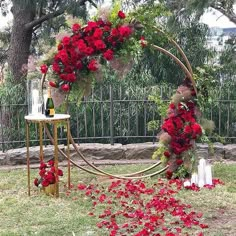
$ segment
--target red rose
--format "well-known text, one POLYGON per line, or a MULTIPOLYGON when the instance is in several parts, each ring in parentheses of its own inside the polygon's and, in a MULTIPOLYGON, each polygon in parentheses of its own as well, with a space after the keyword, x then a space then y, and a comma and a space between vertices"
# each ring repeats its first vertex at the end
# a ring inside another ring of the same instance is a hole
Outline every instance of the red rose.
POLYGON ((45 179, 45 181, 50 182, 48 183, 52 184, 56 182, 56 179, 53 173, 51 172, 49 172, 45 179))
POLYGON ((183 127, 183 123, 180 117, 173 117, 172 119, 174 123, 177 130, 184 128, 183 127))
POLYGON ((106 26, 108 25, 104 26, 103 30, 106 32, 109 32, 111 28, 109 27, 111 26, 106 26))
POLYGON ((70 90, 70 86, 67 84, 62 84, 61 87, 62 90, 66 92, 68 92, 70 90))
POLYGON ((99 27, 98 26, 97 22, 91 21, 88 22, 88 27, 93 28, 99 27))
POLYGON ((126 26, 120 26, 122 27, 118 27, 120 28, 118 29, 121 36, 124 37, 128 38, 131 34, 132 32, 130 27, 126 26))
POLYGON ((40 69, 42 74, 46 74, 48 70, 48 66, 46 64, 42 64, 44 65, 41 65, 40 69))
POLYGON ((94 49, 91 47, 86 47, 84 51, 86 55, 90 56, 91 55, 94 53, 94 49))
POLYGON ((50 184, 48 180, 43 180, 42 182, 42 186, 45 187, 49 186, 49 184, 50 184))
POLYGON ((45 175, 46 171, 45 169, 41 169, 39 172, 39 175, 42 177, 45 175))
POLYGON ((92 59, 89 63, 88 68, 90 71, 94 71, 98 70, 99 66, 98 67, 98 62, 94 59, 92 59))
POLYGON ((121 19, 125 19, 125 17, 126 17, 124 13, 120 10, 118 13, 118 17, 121 19))
POLYGON ((93 36, 94 38, 98 39, 102 38, 103 32, 100 28, 96 28, 98 29, 95 29, 93 36))
POLYGON ((77 61, 76 66, 75 65, 76 69, 81 70, 83 67, 83 65, 81 61, 77 61))
POLYGON ((184 129, 184 133, 188 136, 191 136, 193 131, 191 126, 190 125, 186 125, 184 129))
POLYGON ((110 49, 107 50, 107 51, 103 53, 103 57, 107 60, 108 60, 108 61, 113 59, 113 54, 114 52, 110 49))
POLYGON ((170 103, 169 108, 171 109, 175 109, 176 108, 175 105, 176 104, 170 103))
POLYGON ((48 163, 48 165, 52 167, 53 165, 54 167, 54 160, 49 160, 48 163))
POLYGON ((57 73, 60 73, 61 69, 59 65, 57 64, 59 63, 54 62, 52 66, 52 70, 57 73))
POLYGON ((58 174, 59 176, 63 176, 63 171, 60 169, 58 169, 58 174))
POLYGON ((77 43, 77 48, 78 46, 79 51, 84 52, 87 47, 87 46, 84 41, 85 40, 80 39, 77 43))
POLYGON ((200 125, 198 123, 194 123, 192 126, 193 130, 196 134, 202 134, 202 130, 200 125))
POLYGON ((64 49, 60 51, 59 51, 57 55, 55 56, 58 57, 63 63, 64 64, 68 64, 69 58, 66 50, 64 49))
POLYGON ((39 182, 38 178, 35 178, 34 183, 34 185, 38 187, 39 183, 39 182))
POLYGON ((42 162, 41 161, 39 169, 43 169, 47 168, 47 167, 46 163, 42 162))
POLYGON ((118 37, 119 36, 119 32, 115 27, 113 30, 112 28, 111 35, 113 37, 118 37))
POLYGON ((62 39, 62 44, 65 46, 69 46, 70 42, 70 37, 66 36, 62 39))
POLYGON ((171 179, 171 178, 173 174, 173 172, 169 170, 168 171, 167 169, 166 174, 167 179, 171 179))
POLYGON ((49 85, 52 87, 57 88, 57 84, 53 81, 49 81, 49 85))
POLYGON ((72 83, 76 81, 76 77, 74 73, 71 73, 67 74, 67 81, 72 82, 72 83))
POLYGON ((183 162, 183 160, 181 159, 176 159, 176 163, 177 165, 181 165, 183 162))
POLYGON ((61 50, 63 49, 63 46, 60 42, 57 47, 59 52, 61 50))
POLYGON ((76 23, 72 25, 72 30, 74 33, 78 32, 81 27, 78 23, 76 23))
POLYGON ((170 135, 172 136, 173 135, 176 133, 175 126, 172 121, 171 119, 167 119, 167 121, 166 119, 163 125, 162 124, 162 129, 170 135))
POLYGON ((94 43, 95 46, 97 50, 102 50, 106 48, 106 44, 101 40, 96 40, 94 43))
POLYGON ((164 154, 165 157, 169 158, 171 155, 169 151, 165 151, 164 154))

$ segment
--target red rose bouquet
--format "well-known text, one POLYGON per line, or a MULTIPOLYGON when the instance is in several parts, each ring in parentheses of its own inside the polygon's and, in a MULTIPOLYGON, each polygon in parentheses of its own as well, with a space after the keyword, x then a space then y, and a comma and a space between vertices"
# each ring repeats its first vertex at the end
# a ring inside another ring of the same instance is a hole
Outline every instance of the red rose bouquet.
POLYGON ((176 93, 172 98, 167 111, 167 115, 163 123, 162 128, 163 132, 160 137, 160 146, 156 152, 155 152, 153 157, 159 157, 165 164, 169 166, 166 173, 167 178, 176 177, 186 177, 186 175, 190 175, 194 166, 194 156, 195 140, 201 136, 203 131, 200 125, 197 120, 199 113, 196 102, 196 96, 193 88, 190 81, 186 79, 183 84, 184 85, 179 86, 176 93))
MULTIPOLYGON (((53 160, 49 160, 47 163, 43 162, 40 163, 39 170, 39 174, 40 178, 35 178, 34 182, 35 186, 40 187, 46 187, 52 184, 56 183, 56 169, 53 160)), ((58 168, 57 171, 57 176, 63 176, 63 172, 62 170, 58 168)))
MULTIPOLYGON (((53 87, 59 88, 63 91, 68 92, 72 89, 72 85, 77 83, 82 80, 89 80, 89 78, 93 77, 94 72, 99 71, 101 65, 111 60, 120 53, 124 53, 124 47, 127 46, 126 42, 130 41, 131 44, 134 44, 134 40, 130 40, 130 39, 134 32, 134 27, 125 22, 126 15, 121 10, 116 14, 116 18, 109 22, 109 17, 106 19, 98 17, 96 21, 89 21, 86 26, 82 26, 79 24, 73 24, 71 28, 73 34, 63 37, 57 47, 57 51, 49 65, 45 64, 41 66, 41 70, 42 74, 46 74, 48 71, 48 67, 51 66, 52 74, 51 78, 55 78, 48 83, 53 87)), ((139 45, 139 40, 137 40, 137 41, 139 45)))

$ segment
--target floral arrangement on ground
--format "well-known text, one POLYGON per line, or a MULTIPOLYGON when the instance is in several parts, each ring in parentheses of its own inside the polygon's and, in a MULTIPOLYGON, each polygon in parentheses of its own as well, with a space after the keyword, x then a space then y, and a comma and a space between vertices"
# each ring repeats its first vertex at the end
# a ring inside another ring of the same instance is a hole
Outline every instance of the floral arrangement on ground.
POLYGON ((46 163, 42 161, 40 162, 39 171, 39 178, 35 178, 34 183, 34 185, 40 188, 44 188, 49 186, 50 185, 55 184, 57 180, 57 176, 63 176, 63 171, 60 169, 55 167, 55 165, 54 160, 50 160, 46 163))

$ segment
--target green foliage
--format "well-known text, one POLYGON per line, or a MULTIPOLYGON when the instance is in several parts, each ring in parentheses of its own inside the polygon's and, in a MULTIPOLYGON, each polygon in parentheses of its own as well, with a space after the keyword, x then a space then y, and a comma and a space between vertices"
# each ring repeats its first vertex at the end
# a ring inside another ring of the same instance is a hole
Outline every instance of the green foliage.
POLYGON ((8 149, 13 147, 11 141, 14 140, 22 139, 22 137, 25 137, 24 120, 24 116, 26 113, 26 109, 27 109, 25 100, 26 96, 25 90, 25 81, 17 84, 13 82, 13 77, 9 74, 7 74, 4 83, 0 84, 0 108, 1 114, 0 118, 1 138, 0 137, 1 142, 9 142, 9 144, 4 144, 2 149, 8 149))
POLYGON ((150 101, 154 101, 157 106, 157 109, 159 113, 162 118, 165 118, 168 106, 168 105, 167 101, 163 101, 163 100, 160 95, 161 94, 157 94, 155 95, 150 95, 149 98, 150 101))
POLYGON ((25 99, 26 95, 25 91, 26 85, 24 80, 22 80, 22 83, 14 83, 13 78, 8 72, 7 74, 4 82, 0 84, 0 100, 2 105, 14 104, 18 104, 25 103, 25 99))
POLYGON ((199 68, 201 67, 197 67, 196 69, 196 73, 194 74, 194 78, 196 82, 196 85, 198 90, 197 99, 198 104, 200 108, 204 115, 205 106, 206 107, 208 107, 211 103, 212 105, 212 98, 209 93, 209 91, 213 91, 216 86, 218 83, 218 81, 213 77, 215 70, 214 72, 215 69, 211 67, 206 65, 206 66, 199 68))
POLYGON ((223 77, 228 77, 235 76, 236 74, 236 36, 232 36, 225 42, 225 46, 224 49, 219 58, 221 67, 219 68, 220 72, 225 76, 223 77))

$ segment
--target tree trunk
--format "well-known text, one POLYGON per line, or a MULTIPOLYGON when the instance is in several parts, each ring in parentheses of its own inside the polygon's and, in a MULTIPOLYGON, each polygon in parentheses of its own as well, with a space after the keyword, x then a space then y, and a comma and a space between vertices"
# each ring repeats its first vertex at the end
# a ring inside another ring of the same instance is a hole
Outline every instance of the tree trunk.
POLYGON ((35 14, 35 7, 34 3, 30 3, 30 6, 21 4, 19 0, 12 0, 13 5, 12 9, 13 17, 13 24, 10 43, 10 46, 8 54, 8 62, 9 68, 12 73, 15 82, 19 84, 21 80, 27 73, 28 57, 30 53, 30 48, 32 37, 33 28, 26 27, 26 24, 34 20, 35 14))

